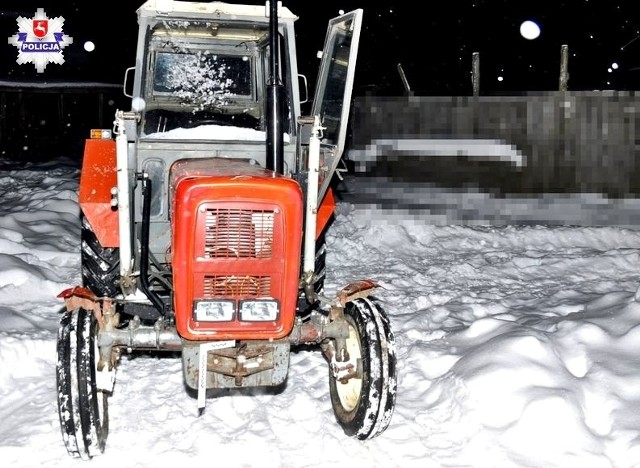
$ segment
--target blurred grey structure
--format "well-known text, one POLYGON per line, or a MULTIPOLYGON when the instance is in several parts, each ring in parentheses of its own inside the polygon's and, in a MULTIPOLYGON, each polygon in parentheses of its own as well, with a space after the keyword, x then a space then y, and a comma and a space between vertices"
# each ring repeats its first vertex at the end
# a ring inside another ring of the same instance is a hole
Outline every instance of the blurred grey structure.
POLYGON ((546 92, 519 96, 405 97, 357 97, 353 107, 352 131, 348 157, 359 168, 359 172, 409 182, 428 182, 450 187, 476 187, 495 194, 552 193, 600 193, 612 197, 635 197, 640 195, 640 173, 638 164, 640 147, 640 98, 632 92, 546 92))

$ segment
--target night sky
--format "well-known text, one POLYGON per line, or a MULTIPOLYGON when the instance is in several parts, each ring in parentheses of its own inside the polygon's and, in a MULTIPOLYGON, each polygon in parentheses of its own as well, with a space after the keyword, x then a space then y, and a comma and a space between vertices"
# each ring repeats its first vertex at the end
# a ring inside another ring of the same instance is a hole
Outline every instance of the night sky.
MULTIPOLYGON (((322 2, 282 2, 301 18, 297 22, 300 71, 314 81, 319 62, 315 54, 323 45, 327 22, 341 11, 364 8, 363 26, 354 95, 364 94, 396 96, 404 92, 397 66, 401 64, 415 95, 471 95, 471 65, 473 52, 480 52, 480 93, 495 94, 558 90, 561 45, 569 46, 569 90, 591 90, 598 89, 635 90, 640 88, 640 19, 636 0, 577 0, 563 1, 529 0, 454 0, 438 2, 383 2, 326 0, 322 2), (520 24, 526 20, 536 21, 541 31, 539 38, 528 40, 520 35, 520 24)), ((3 39, 0 80, 51 82, 68 80, 121 83, 125 68, 134 64, 137 27, 136 9, 142 1, 112 2, 108 8, 92 2, 35 2, 28 1, 4 1, 0 7, 0 31, 7 38, 17 33, 16 17, 33 17, 37 8, 43 8, 49 18, 60 16, 65 18, 64 33, 74 38, 74 43, 64 49, 65 64, 50 64, 40 75, 31 64, 17 65, 17 48, 3 39), (87 52, 82 45, 89 40, 95 44, 95 51, 87 52)))

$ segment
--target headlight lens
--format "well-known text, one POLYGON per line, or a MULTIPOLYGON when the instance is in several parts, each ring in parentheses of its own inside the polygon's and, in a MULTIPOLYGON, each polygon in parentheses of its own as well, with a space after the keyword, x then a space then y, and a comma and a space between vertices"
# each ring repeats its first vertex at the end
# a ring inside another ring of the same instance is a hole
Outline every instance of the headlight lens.
POLYGON ((278 318, 279 310, 279 303, 275 300, 246 300, 240 302, 240 321, 274 321, 278 318))
POLYGON ((233 320, 235 312, 235 303, 231 300, 217 300, 215 301, 196 301, 194 304, 194 315, 196 321, 213 322, 221 322, 233 320))

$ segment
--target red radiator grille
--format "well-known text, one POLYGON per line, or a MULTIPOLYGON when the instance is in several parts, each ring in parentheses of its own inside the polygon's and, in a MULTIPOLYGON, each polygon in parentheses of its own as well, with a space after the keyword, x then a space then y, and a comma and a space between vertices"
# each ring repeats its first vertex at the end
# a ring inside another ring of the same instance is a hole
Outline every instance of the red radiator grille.
POLYGON ((202 162, 189 160, 173 169, 172 247, 175 323, 179 335, 186 340, 227 339, 244 340, 283 339, 293 329, 299 287, 304 201, 301 188, 295 180, 264 169, 258 174, 251 165, 236 163, 231 160, 208 160, 203 158, 202 162), (269 322, 243 322, 237 314, 239 301, 271 298, 278 301, 280 307, 277 319, 269 322), (221 322, 199 321, 194 313, 196 302, 228 300, 236 302, 236 313, 232 320, 221 322))
POLYGON ((271 277, 267 276, 251 276, 233 275, 221 276, 205 276, 204 281, 203 295, 205 299, 220 298, 254 298, 271 296, 271 277))
POLYGON ((271 258, 272 250, 274 223, 274 212, 265 210, 233 209, 206 209, 204 258, 271 258))

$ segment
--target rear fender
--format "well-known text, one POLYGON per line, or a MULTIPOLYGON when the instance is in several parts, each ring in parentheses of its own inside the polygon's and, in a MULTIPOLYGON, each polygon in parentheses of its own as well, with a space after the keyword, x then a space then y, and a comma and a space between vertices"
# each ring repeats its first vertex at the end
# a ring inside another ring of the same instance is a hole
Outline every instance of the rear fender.
POLYGON ((332 188, 330 186, 322 202, 318 208, 317 214, 316 229, 316 239, 318 239, 323 231, 328 224, 334 212, 336 205, 336 203, 332 188))
POLYGON ((78 198, 80 207, 92 228, 97 238, 104 248, 119 247, 119 226, 117 209, 112 206, 112 188, 117 187, 116 164, 116 144, 114 140, 108 139, 86 139, 78 198))

